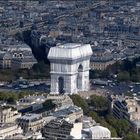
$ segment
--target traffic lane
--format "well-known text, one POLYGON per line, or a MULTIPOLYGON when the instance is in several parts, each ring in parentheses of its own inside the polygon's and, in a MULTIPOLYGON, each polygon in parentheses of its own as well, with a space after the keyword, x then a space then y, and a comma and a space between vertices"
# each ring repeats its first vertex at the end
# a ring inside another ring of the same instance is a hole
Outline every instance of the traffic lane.
POLYGON ((116 85, 112 85, 108 86, 110 85, 104 86, 96 85, 92 85, 92 89, 95 89, 96 87, 99 88, 104 88, 104 89, 112 92, 116 94, 120 94, 130 92, 140 94, 140 85, 136 85, 132 84, 134 85, 130 84, 132 85, 126 84, 118 84, 116 85))

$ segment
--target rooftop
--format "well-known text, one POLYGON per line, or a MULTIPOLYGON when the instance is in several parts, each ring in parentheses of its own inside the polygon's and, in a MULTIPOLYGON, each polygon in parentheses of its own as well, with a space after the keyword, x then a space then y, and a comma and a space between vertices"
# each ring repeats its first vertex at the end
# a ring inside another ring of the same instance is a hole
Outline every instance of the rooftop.
POLYGON ((99 135, 103 134, 106 135, 104 134, 109 133, 110 135, 110 132, 108 128, 101 126, 94 126, 89 129, 93 132, 92 133, 96 134, 95 133, 101 134, 99 135))
POLYGON ((91 56, 92 54, 92 50, 90 44, 79 44, 73 43, 69 43, 67 44, 66 44, 55 47, 50 48, 50 50, 48 55, 48 59, 53 60, 75 60, 80 58, 80 59, 91 56))
POLYGON ((12 127, 16 125, 15 123, 5 123, 7 124, 0 123, 0 130, 7 129, 8 127, 12 127))
POLYGON ((41 115, 37 114, 26 114, 23 116, 19 118, 21 119, 31 121, 33 121, 41 119, 41 115))
POLYGON ((67 43, 63 45, 60 45, 58 46, 59 48, 72 49, 76 48, 81 46, 81 44, 75 43, 67 43))
POLYGON ((54 119, 56 120, 52 120, 44 126, 47 128, 57 129, 62 128, 64 129, 65 127, 65 129, 68 128, 72 128, 72 124, 67 122, 68 121, 66 121, 62 119, 54 119))
POLYGON ((82 109, 76 106, 70 106, 70 107, 60 110, 56 111, 53 115, 53 116, 58 117, 65 117, 70 114, 76 112, 82 111, 82 109))

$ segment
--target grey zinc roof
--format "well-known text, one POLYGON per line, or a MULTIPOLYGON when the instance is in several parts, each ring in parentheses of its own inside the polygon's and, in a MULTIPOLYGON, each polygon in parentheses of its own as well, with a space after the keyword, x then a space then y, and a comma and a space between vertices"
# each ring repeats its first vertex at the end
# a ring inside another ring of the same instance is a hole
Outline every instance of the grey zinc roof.
POLYGON ((6 52, 2 52, 1 54, 0 52, 0 59, 11 59, 12 57, 10 53, 6 52))
POLYGON ((26 114, 23 116, 19 118, 25 120, 33 121, 41 119, 41 115, 37 114, 32 114, 34 113, 30 114, 26 114))
POLYGON ((70 43, 66 43, 68 44, 61 45, 54 47, 50 48, 49 54, 48 55, 48 59, 51 59, 49 60, 54 59, 73 60, 86 57, 89 56, 93 55, 92 54, 92 50, 90 44, 82 44, 70 43))
POLYGON ((113 56, 112 55, 108 55, 108 56, 97 57, 95 56, 91 57, 91 61, 94 62, 105 62, 112 61, 113 60, 113 56))
POLYGON ((70 114, 72 113, 81 111, 82 109, 76 106, 70 106, 70 107, 60 110, 57 111, 53 113, 53 116, 56 117, 65 117, 70 114))
POLYGON ((33 57, 29 57, 21 59, 16 58, 12 60, 16 60, 16 61, 24 63, 25 62, 37 62, 37 60, 33 57))

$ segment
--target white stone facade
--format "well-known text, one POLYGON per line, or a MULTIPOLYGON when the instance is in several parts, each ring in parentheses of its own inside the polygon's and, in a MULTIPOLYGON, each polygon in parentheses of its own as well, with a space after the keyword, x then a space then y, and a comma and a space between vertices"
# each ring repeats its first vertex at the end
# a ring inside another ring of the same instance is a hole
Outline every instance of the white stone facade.
POLYGON ((25 115, 20 117, 20 118, 17 119, 17 123, 22 129, 24 133, 25 131, 25 133, 29 131, 36 132, 36 131, 40 131, 43 126, 43 120, 41 115, 39 114, 35 114, 31 113, 33 114, 25 114, 25 115))
POLYGON ((12 107, 2 106, 0 108, 0 123, 11 123, 15 122, 17 118, 21 117, 21 113, 20 113, 15 109, 10 108, 12 107))
POLYGON ((15 135, 20 134, 23 132, 21 128, 16 124, 12 123, 8 124, 1 124, 0 129, 0 139, 6 139, 4 138, 11 139, 11 137, 15 135))
POLYGON ((48 59, 50 60, 51 66, 51 94, 61 94, 59 93, 66 94, 71 94, 76 93, 79 91, 88 91, 89 89, 89 74, 90 58, 92 54, 91 46, 88 44, 84 45, 78 44, 69 43, 71 44, 66 44, 62 46, 58 46, 54 47, 51 48, 48 55, 48 59))

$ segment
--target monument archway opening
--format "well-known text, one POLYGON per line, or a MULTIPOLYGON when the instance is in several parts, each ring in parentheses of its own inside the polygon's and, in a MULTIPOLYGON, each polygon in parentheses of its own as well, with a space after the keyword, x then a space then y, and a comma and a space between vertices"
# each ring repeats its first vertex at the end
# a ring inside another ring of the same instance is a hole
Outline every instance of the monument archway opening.
POLYGON ((77 89, 80 90, 81 90, 82 86, 82 78, 83 66, 80 64, 78 68, 77 79, 77 89))
POLYGON ((58 86, 59 92, 60 94, 64 94, 64 78, 63 77, 59 77, 58 80, 58 84, 59 88, 58 86))

